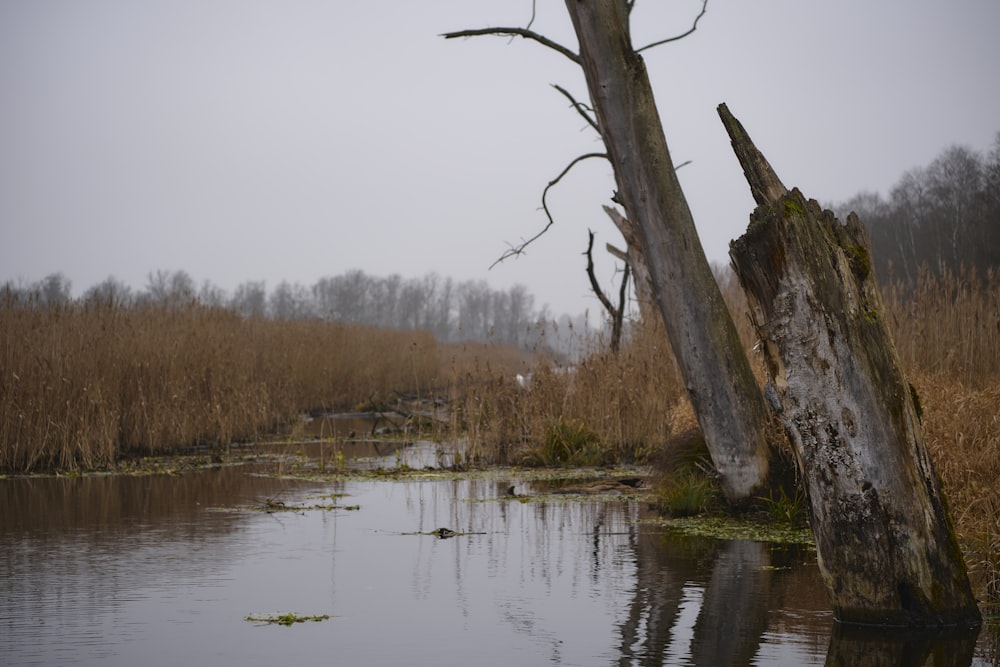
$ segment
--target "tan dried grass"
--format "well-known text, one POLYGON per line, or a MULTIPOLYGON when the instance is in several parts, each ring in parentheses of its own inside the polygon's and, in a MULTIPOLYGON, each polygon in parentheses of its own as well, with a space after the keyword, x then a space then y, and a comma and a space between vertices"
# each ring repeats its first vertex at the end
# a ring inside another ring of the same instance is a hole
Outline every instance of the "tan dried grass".
POLYGON ((437 343, 429 333, 388 331, 311 321, 296 322, 244 319, 229 311, 198 306, 121 308, 108 305, 70 305, 58 308, 31 308, 10 299, 0 305, 0 469, 8 471, 91 469, 112 465, 121 455, 162 453, 202 445, 220 449, 235 441, 252 440, 307 411, 347 407, 356 401, 385 396, 394 391, 432 394, 448 384, 437 343))

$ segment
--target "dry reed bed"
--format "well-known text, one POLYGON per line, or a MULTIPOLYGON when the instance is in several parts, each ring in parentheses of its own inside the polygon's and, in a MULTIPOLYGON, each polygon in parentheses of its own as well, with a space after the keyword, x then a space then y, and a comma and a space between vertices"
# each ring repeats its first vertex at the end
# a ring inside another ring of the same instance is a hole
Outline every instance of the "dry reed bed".
POLYGON ((10 301, 0 304, 0 470, 93 469, 111 465, 123 454, 172 451, 197 445, 222 446, 270 432, 303 411, 348 406, 360 400, 376 400, 393 391, 417 391, 444 383, 436 341, 426 332, 396 332, 318 322, 292 322, 243 319, 229 311, 190 305, 179 308, 88 306, 34 309, 10 301))
POLYGON ((586 463, 596 464, 614 461, 642 461, 662 447, 671 432, 671 416, 684 401, 683 386, 660 323, 654 323, 634 330, 629 341, 618 354, 609 353, 601 341, 593 341, 591 353, 573 366, 560 366, 544 360, 533 368, 528 386, 520 386, 507 372, 492 372, 482 367, 471 375, 459 394, 458 415, 474 456, 502 462, 528 462, 551 463, 566 462, 545 454, 546 441, 556 431, 569 431, 601 443, 601 449, 586 463))
POLYGON ((969 551, 967 559, 973 579, 990 607, 984 611, 995 615, 1000 612, 1000 427, 1000 273, 992 271, 981 277, 972 271, 957 275, 947 272, 939 278, 924 270, 911 291, 898 284, 882 291, 886 314, 902 364, 921 401, 925 438, 946 493, 957 533, 969 551))
POLYGON ((912 378, 923 403, 923 422, 927 443, 950 505, 952 518, 961 541, 968 549, 967 563, 978 588, 994 606, 992 614, 1000 613, 1000 557, 1000 405, 1000 386, 977 389, 955 382, 929 376, 917 376, 912 378))

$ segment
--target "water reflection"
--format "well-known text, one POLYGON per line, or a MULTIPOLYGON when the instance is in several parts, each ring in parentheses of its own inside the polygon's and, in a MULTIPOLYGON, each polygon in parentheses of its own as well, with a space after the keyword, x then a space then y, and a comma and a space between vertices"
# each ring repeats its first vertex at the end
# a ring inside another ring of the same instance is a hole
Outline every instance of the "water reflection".
POLYGON ((817 664, 826 646, 832 620, 811 556, 799 547, 782 547, 746 540, 723 541, 658 533, 643 533, 636 544, 638 560, 636 593, 623 626, 620 665, 686 664, 707 665, 778 664, 817 664))
MULTIPOLYGON (((917 630, 855 627, 837 625, 834 630, 826 662, 827 667, 894 665, 911 665, 925 667, 963 667, 973 664, 976 646, 977 632, 965 629, 936 631, 925 629, 917 630)), ((994 663, 980 662, 984 665, 994 663)))
POLYGON ((248 468, 229 468, 178 476, 0 480, 0 556, 5 575, 0 583, 0 662, 6 664, 171 665, 184 662, 220 665, 431 663, 493 665, 726 665, 987 664, 971 638, 935 638, 849 632, 834 625, 812 556, 807 551, 752 542, 683 537, 638 521, 643 508, 634 501, 582 501, 553 496, 524 502, 505 493, 512 484, 520 494, 542 494, 544 487, 516 477, 438 481, 344 481, 318 484, 260 477, 248 468), (274 514, 223 510, 279 496, 289 504, 314 504, 317 494, 347 493, 360 511, 308 511, 274 514), (285 628, 259 627, 242 620, 247 614, 287 611, 332 615, 331 621, 285 628), (446 540, 427 534, 443 526, 464 534, 446 540))

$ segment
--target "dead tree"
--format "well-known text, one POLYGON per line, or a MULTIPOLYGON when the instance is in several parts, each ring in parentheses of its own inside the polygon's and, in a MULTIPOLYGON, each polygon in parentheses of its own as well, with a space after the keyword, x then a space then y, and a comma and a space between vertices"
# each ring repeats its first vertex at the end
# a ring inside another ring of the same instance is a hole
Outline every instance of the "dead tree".
MULTIPOLYGON (((559 89, 602 138, 608 153, 580 156, 567 167, 589 157, 607 158, 612 164, 618 189, 615 199, 624 206, 628 219, 635 225, 665 329, 726 496, 733 503, 750 499, 768 482, 770 450, 765 437, 768 414, 759 387, 706 258, 668 150, 641 51, 682 37, 669 38, 635 49, 631 42, 629 18, 632 0, 567 0, 566 5, 579 42, 579 54, 526 28, 490 28, 447 33, 446 38, 485 35, 518 36, 538 42, 567 57, 583 69, 593 110, 559 89)), ((537 236, 506 254, 516 255, 537 236)))
POLYGON ((693 407, 727 497, 732 501, 748 499, 765 485, 769 469, 769 448, 765 438, 768 415, 757 382, 701 245, 690 210, 680 186, 661 125, 645 63, 631 42, 629 23, 630 2, 623 0, 567 0, 566 5, 579 41, 581 61, 597 123, 615 173, 618 200, 623 204, 629 220, 635 225, 650 274, 654 294, 693 407))
POLYGON ((615 306, 601 288, 595 274, 592 254, 594 239, 593 231, 588 230, 588 247, 584 254, 587 258, 587 274, 592 290, 609 315, 612 327, 610 346, 613 354, 619 351, 624 325, 624 318, 626 307, 628 286, 631 273, 630 266, 626 262, 619 288, 618 305, 615 306))
POLYGON ((980 618, 940 486, 925 444, 916 393, 906 380, 884 319, 884 311, 871 261, 869 239, 859 218, 852 212, 844 224, 796 189, 788 192, 737 120, 721 104, 719 111, 758 205, 745 234, 731 244, 730 253, 737 276, 755 310, 755 321, 770 379, 768 394, 791 440, 809 498, 821 572, 831 597, 836 617, 841 622, 886 625, 978 625, 980 618))

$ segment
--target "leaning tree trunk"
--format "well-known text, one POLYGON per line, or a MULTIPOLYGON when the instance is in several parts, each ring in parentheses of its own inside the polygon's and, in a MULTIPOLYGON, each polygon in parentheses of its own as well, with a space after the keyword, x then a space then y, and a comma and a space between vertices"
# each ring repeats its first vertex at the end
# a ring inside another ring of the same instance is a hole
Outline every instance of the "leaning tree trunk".
POLYGON ((771 380, 768 393, 791 439, 809 495, 820 569, 832 599, 836 617, 841 622, 892 625, 977 625, 980 618, 940 486, 924 442, 916 393, 905 379, 884 319, 884 312, 871 262, 869 238, 853 212, 844 225, 797 190, 788 192, 725 105, 718 107, 758 204, 746 233, 731 244, 730 254, 739 279, 756 311, 756 322, 771 380))
POLYGON ((726 494, 731 501, 746 500, 762 487, 768 474, 767 409, 729 313, 700 244, 693 219, 676 176, 661 125, 644 62, 632 47, 628 23, 629 4, 622 0, 566 0, 566 4, 580 44, 580 59, 603 139, 616 176, 618 196, 638 231, 660 312, 693 407, 726 494))

